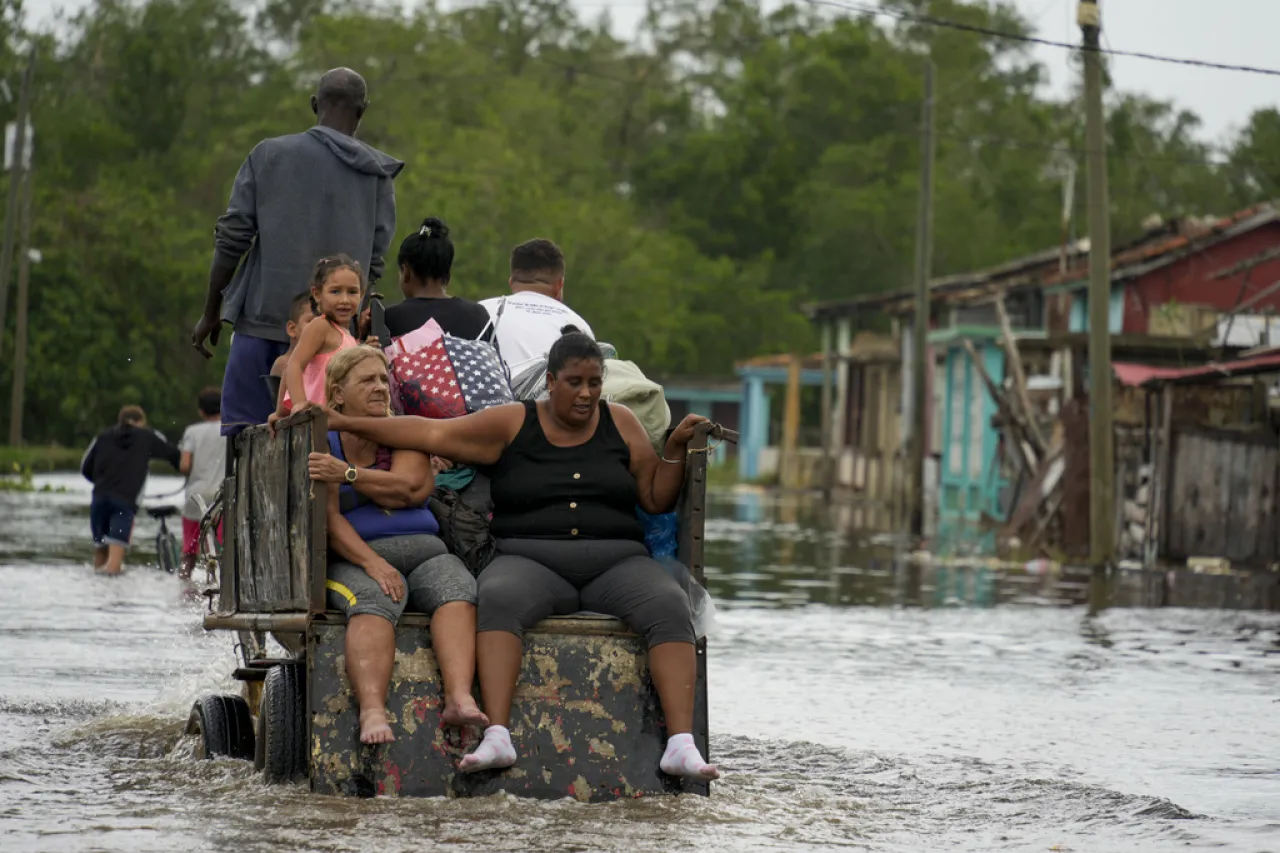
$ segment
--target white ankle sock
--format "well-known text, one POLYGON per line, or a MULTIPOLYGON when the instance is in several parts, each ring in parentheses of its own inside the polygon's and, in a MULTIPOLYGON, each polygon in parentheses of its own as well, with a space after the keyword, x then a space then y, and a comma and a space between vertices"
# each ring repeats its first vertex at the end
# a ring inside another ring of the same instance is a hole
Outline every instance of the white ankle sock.
POLYGON ((514 764, 517 758, 508 729, 504 726, 494 725, 485 729, 482 742, 473 752, 463 757, 458 768, 464 772, 474 772, 482 770, 508 767, 514 764))
POLYGON ((662 771, 675 776, 696 778, 704 781, 708 781, 719 778, 719 772, 714 766, 706 763, 695 744, 691 733, 676 734, 670 738, 660 763, 662 771))

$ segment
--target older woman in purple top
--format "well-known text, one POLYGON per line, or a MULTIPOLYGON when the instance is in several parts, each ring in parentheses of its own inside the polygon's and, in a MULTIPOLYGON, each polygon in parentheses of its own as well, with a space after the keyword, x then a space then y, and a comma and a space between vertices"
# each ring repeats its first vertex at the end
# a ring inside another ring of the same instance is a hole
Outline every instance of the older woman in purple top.
MULTIPOLYGON (((345 432, 329 432, 329 453, 311 453, 309 464, 312 479, 338 486, 329 490, 328 535, 330 554, 327 584, 329 605, 348 615, 345 649, 348 674, 359 704, 362 743, 382 743, 395 740, 384 710, 395 654, 395 623, 406 608, 431 615, 432 644, 441 669, 445 703, 442 719, 447 725, 488 725, 471 693, 475 670, 476 583, 461 560, 450 553, 437 535, 440 527, 425 502, 434 487, 430 459, 419 451, 390 449, 345 432)), ((328 404, 338 411, 366 417, 388 417, 389 398, 387 360, 376 348, 360 346, 338 352, 328 364, 326 382, 328 404)))

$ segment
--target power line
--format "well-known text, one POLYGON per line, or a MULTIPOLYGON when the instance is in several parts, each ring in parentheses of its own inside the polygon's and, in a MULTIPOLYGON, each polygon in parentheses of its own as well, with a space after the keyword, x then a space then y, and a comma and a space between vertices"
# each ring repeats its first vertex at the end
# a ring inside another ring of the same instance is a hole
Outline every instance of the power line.
MULTIPOLYGON (((948 19, 879 7, 874 7, 838 0, 804 0, 812 5, 829 7, 871 15, 887 16, 902 21, 958 30, 1001 39, 1077 51, 1083 50, 1080 45, 995 29, 948 19)), ((1098 53, 1196 67, 1257 74, 1280 77, 1280 70, 1253 66, 1218 63, 1204 60, 1174 57, 1135 51, 1099 48, 1098 53)))

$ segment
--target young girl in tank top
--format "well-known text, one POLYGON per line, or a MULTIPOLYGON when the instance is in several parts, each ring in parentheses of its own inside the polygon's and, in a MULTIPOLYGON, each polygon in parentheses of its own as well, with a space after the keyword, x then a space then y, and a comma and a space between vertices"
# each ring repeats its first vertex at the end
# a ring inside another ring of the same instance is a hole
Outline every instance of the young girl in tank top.
POLYGON ((325 375, 328 362, 335 353, 359 343, 347 330, 358 309, 364 286, 360 265, 348 256, 340 254, 323 258, 317 264, 311 283, 311 297, 317 308, 317 322, 310 322, 302 332, 285 368, 276 417, 283 417, 295 409, 311 404, 324 406, 325 402, 325 375), (294 405, 295 400, 303 400, 301 404, 294 405))

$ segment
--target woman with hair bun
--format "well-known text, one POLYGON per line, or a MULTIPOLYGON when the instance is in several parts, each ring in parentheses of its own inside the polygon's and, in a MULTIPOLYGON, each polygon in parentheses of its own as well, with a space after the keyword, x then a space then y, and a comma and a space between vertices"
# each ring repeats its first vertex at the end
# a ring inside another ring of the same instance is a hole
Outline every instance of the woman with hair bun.
POLYGON ((417 231, 405 238, 400 247, 398 257, 401 289, 405 300, 385 310, 385 321, 391 337, 398 337, 419 329, 430 319, 435 319, 443 330, 454 337, 475 340, 491 335, 490 318, 486 309, 471 300, 451 296, 447 293, 455 251, 448 227, 440 218, 427 217, 417 231))

